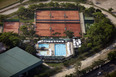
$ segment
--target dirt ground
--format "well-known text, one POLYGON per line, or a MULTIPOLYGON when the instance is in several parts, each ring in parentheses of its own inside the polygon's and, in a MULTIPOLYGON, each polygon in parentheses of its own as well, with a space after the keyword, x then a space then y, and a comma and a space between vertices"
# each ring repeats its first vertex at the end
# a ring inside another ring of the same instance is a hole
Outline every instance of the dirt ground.
POLYGON ((108 10, 109 8, 113 8, 113 12, 116 12, 116 0, 88 0, 91 1, 96 5, 103 8, 108 10))

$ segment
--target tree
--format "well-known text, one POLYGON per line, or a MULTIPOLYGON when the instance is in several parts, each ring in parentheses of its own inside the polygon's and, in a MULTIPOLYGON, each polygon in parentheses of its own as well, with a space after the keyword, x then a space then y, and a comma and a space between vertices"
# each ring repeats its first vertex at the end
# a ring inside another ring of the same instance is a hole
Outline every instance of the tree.
POLYGON ((108 54, 108 59, 111 60, 116 60, 116 50, 112 51, 109 53, 108 54))
POLYGON ((65 8, 75 8, 75 4, 69 3, 65 3, 65 8))
POLYGON ((28 9, 29 7, 29 10, 35 11, 37 9, 39 5, 35 4, 31 5, 29 5, 28 9))
POLYGON ((20 7, 17 12, 18 17, 22 19, 30 19, 34 18, 34 11, 33 11, 29 9, 24 7, 20 7))
POLYGON ((90 47, 92 47, 92 43, 88 43, 87 46, 88 47, 92 48, 90 47))
POLYGON ((64 8, 66 6, 65 3, 60 3, 61 8, 64 8))
POLYGON ((67 37, 71 38, 74 37, 74 32, 67 30, 63 33, 65 33, 67 37))
POLYGON ((95 17, 95 22, 98 23, 99 22, 104 18, 105 18, 104 14, 100 12, 95 12, 97 13, 93 13, 94 19, 95 17))
POLYGON ((15 46, 19 46, 20 40, 19 36, 18 35, 18 34, 11 32, 4 32, 6 33, 2 33, 0 36, 0 42, 4 43, 5 45, 10 47, 10 48, 15 46))
POLYGON ((111 12, 112 12, 113 8, 111 8, 107 9, 111 12))
POLYGON ((50 7, 54 7, 54 3, 52 1, 47 4, 49 8, 50 7))
POLYGON ((80 5, 78 5, 78 7, 79 11, 83 12, 85 9, 85 7, 80 5))
POLYGON ((26 39, 30 40, 31 42, 29 43, 33 45, 34 41, 35 38, 39 38, 39 36, 35 34, 35 32, 34 27, 32 23, 25 23, 25 25, 21 26, 20 29, 22 32, 21 31, 21 36, 25 38, 26 39))
POLYGON ((54 5, 55 8, 58 8, 59 7, 59 3, 57 2, 55 2, 54 5))
POLYGON ((93 16, 93 13, 95 13, 95 8, 91 7, 85 10, 85 15, 88 16, 93 16))
POLYGON ((22 3, 22 2, 25 0, 20 0, 21 5, 22 3))
POLYGON ((93 14, 95 18, 95 22, 90 26, 88 28, 87 32, 85 36, 85 41, 87 41, 83 43, 85 44, 80 47, 82 48, 79 48, 78 52, 81 53, 82 53, 86 50, 87 50, 92 53, 93 53, 100 50, 101 47, 105 47, 111 40, 113 37, 114 39, 115 31, 116 33, 114 26, 110 21, 110 20, 105 17, 101 12, 97 12, 93 14))
POLYGON ((58 36, 62 33, 56 32, 51 35, 55 36, 58 36))
POLYGON ((96 12, 103 12, 99 9, 96 9, 96 12))
POLYGON ((97 66, 102 65, 105 63, 105 60, 103 60, 99 59, 98 61, 94 61, 92 64, 93 67, 97 66))
POLYGON ((31 2, 36 2, 41 0, 28 0, 31 2))
POLYGON ((81 68, 81 62, 79 61, 75 63, 77 64, 75 65, 77 77, 80 77, 80 71, 79 71, 81 68))
POLYGON ((6 15, 0 15, 0 21, 1 25, 2 23, 7 17, 6 15))
POLYGON ((36 50, 33 46, 29 45, 28 44, 25 50, 26 51, 31 54, 33 54, 37 51, 36 50))
POLYGON ((39 3, 38 7, 43 8, 41 7, 45 7, 45 4, 41 3, 39 3))
POLYGON ((103 21, 101 21, 98 23, 94 23, 93 26, 91 26, 87 32, 87 36, 90 41, 91 41, 94 46, 103 45, 107 44, 109 40, 112 36, 112 35, 114 32, 113 26, 109 24, 105 23, 105 21, 101 20, 103 21))

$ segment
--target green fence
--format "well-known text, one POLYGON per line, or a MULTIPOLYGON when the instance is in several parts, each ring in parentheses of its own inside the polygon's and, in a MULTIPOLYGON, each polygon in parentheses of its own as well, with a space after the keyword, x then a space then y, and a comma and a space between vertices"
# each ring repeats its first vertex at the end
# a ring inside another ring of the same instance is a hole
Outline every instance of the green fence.
POLYGON ((17 19, 11 19, 7 20, 4 20, 4 22, 19 22, 21 20, 17 19))

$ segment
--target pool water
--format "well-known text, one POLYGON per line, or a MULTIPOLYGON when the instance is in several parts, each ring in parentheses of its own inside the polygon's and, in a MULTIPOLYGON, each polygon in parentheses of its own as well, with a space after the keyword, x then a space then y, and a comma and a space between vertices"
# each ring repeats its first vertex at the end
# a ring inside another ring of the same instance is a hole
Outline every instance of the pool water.
POLYGON ((64 44, 55 44, 55 56, 66 56, 66 45, 64 44))
POLYGON ((40 51, 40 55, 45 56, 47 56, 47 51, 40 51))
POLYGON ((39 48, 43 47, 48 48, 49 48, 49 44, 39 44, 39 48))

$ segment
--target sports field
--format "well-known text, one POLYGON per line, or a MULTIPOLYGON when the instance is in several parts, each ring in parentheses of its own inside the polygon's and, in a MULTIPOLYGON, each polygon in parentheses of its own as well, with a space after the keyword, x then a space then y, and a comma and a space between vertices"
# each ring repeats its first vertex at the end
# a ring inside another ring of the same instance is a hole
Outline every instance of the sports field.
POLYGON ((12 4, 18 2, 20 0, 0 0, 0 9, 12 4))
POLYGON ((53 34, 57 32, 60 33, 58 36, 65 36, 64 32, 67 30, 71 30, 70 31, 74 32, 74 36, 78 37, 82 37, 81 36, 79 33, 81 32, 80 23, 79 12, 76 10, 68 10, 70 11, 66 10, 65 11, 63 10, 38 10, 36 13, 36 34, 40 35, 41 36, 53 36, 53 34))
POLYGON ((19 24, 20 26, 19 22, 4 22, 4 25, 3 32, 10 32, 19 33, 19 24))

